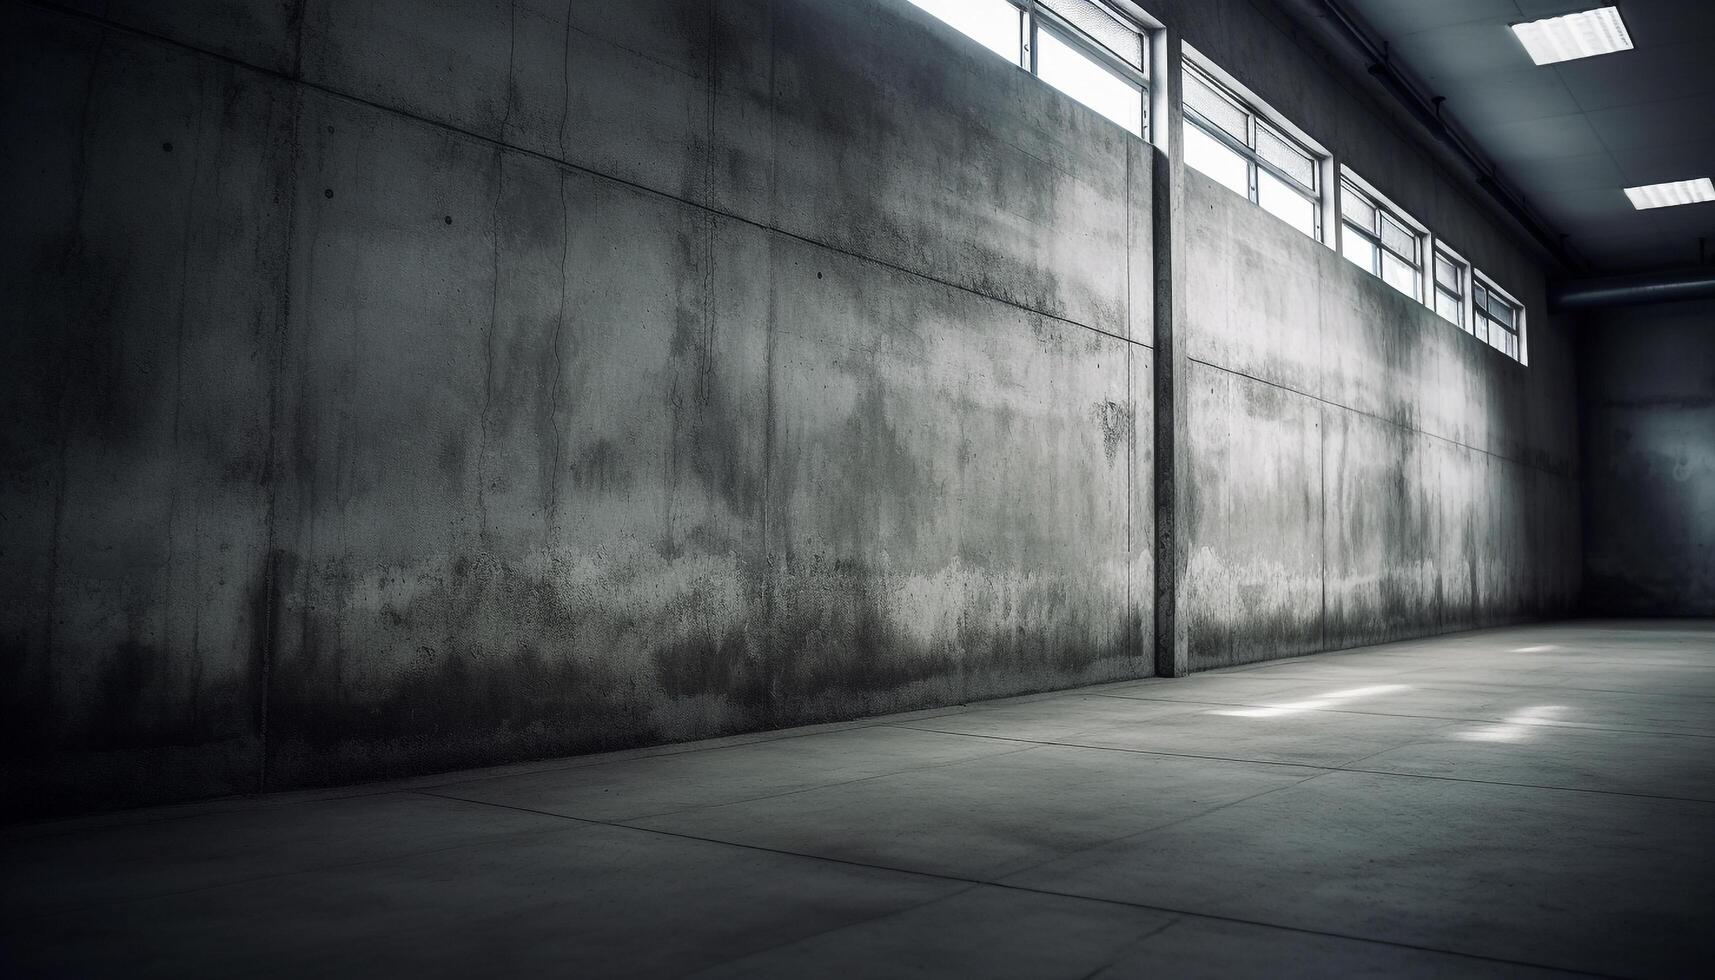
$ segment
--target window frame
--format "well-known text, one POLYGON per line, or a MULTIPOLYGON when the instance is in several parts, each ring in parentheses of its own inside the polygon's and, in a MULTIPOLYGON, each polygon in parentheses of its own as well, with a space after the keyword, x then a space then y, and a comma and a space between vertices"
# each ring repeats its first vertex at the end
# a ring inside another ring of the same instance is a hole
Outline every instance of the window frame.
POLYGON ((1426 268, 1425 256, 1431 254, 1429 233, 1425 227, 1384 196, 1377 192, 1348 168, 1342 167, 1339 192, 1340 252, 1350 261, 1345 252, 1345 235, 1352 232, 1373 247, 1369 272, 1397 290, 1385 277, 1386 256, 1391 256, 1405 263, 1413 272, 1413 291, 1398 291, 1433 310, 1433 303, 1425 303, 1426 268), (1409 259, 1387 243, 1380 230, 1385 219, 1412 236, 1416 256, 1409 259), (1374 228, 1360 228, 1347 213, 1345 198, 1350 192, 1374 211, 1374 228))
POLYGON ((1448 319, 1441 314, 1438 304, 1440 295, 1449 295, 1454 299, 1458 310, 1458 320, 1449 321, 1469 335, 1474 332, 1471 324, 1473 289, 1473 268, 1471 263, 1438 239, 1433 241, 1431 249, 1431 269, 1426 294, 1432 302, 1425 304, 1443 320, 1448 319), (1458 292, 1454 293, 1442 288, 1434 263, 1444 258, 1456 268, 1458 292))
POLYGON ((1472 332, 1482 342, 1521 364, 1527 364, 1525 339, 1526 333, 1526 319, 1524 305, 1505 290, 1494 284, 1493 279, 1473 267, 1471 271, 1472 284, 1471 288, 1472 332), (1513 324, 1510 328, 1490 313, 1487 302, 1480 306, 1477 301, 1477 293, 1480 288, 1490 299, 1497 299, 1511 312, 1513 324), (1497 328, 1504 334, 1511 336, 1512 348, 1496 344, 1492 337, 1492 328, 1497 328), (1483 322, 1484 332, 1480 337, 1474 332, 1480 318, 1483 322))
POLYGON ((1261 207, 1259 171, 1265 171, 1311 205, 1314 231, 1310 236, 1317 242, 1326 242, 1324 211, 1325 186, 1324 167, 1329 155, 1310 146, 1291 131, 1278 114, 1234 90, 1208 61, 1187 52, 1182 60, 1182 72, 1194 75, 1197 80, 1245 116, 1246 138, 1243 142, 1187 102, 1181 101, 1185 122, 1245 159, 1247 175, 1247 197, 1252 204, 1261 207), (1264 130, 1291 149, 1297 150, 1307 158, 1311 167, 1311 186, 1307 189, 1300 180, 1261 156, 1256 147, 1259 130, 1264 130))
POLYGON ((1057 40, 1083 54, 1095 64, 1135 90, 1140 108, 1140 130, 1132 134, 1148 142, 1152 132, 1152 120, 1149 78, 1151 55, 1150 33, 1147 28, 1097 0, 1089 0, 1139 34, 1142 68, 1134 66, 1084 32, 1052 9, 1029 0, 1011 0, 1022 9, 1023 25, 1021 30, 1027 63, 1024 67, 1030 74, 1117 125, 1124 126, 1050 82, 1046 82, 1039 73, 1038 52, 1040 34, 1045 29, 1057 40))
MULTIPOLYGON (((1139 18, 1117 4, 1096 0, 1079 0, 1091 5, 1138 35, 1141 66, 1133 65, 1122 56, 1092 37, 1065 17, 1037 0, 1003 0, 1017 10, 1019 18, 1018 49, 1010 60, 1012 64, 1140 139, 1153 142, 1151 71, 1154 54, 1153 35, 1161 26, 1139 18), (1139 108, 1139 131, 1135 132, 1040 75, 1038 59, 1039 35, 1045 30, 1059 41, 1135 91, 1139 108)), ((992 48, 968 35, 963 35, 992 52, 992 48)), ((942 23, 963 34, 962 29, 943 19, 942 23)), ((919 7, 926 15, 940 19, 933 11, 919 7)))

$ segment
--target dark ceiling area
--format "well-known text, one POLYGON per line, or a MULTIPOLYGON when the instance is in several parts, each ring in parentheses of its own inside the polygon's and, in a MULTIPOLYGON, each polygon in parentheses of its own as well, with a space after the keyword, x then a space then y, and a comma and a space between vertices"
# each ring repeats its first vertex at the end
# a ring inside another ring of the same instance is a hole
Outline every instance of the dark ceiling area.
POLYGON ((1539 67, 1534 65, 1508 25, 1605 5, 1595 0, 1344 0, 1341 4, 1390 47, 1392 62, 1420 83, 1424 95, 1445 97, 1444 112, 1552 230, 1566 236, 1571 251, 1595 273, 1632 272, 1695 265, 1700 261, 1700 236, 1715 260, 1715 202, 1637 211, 1622 192, 1625 187, 1715 175, 1715 0, 1620 0, 1618 4, 1635 49, 1539 67))

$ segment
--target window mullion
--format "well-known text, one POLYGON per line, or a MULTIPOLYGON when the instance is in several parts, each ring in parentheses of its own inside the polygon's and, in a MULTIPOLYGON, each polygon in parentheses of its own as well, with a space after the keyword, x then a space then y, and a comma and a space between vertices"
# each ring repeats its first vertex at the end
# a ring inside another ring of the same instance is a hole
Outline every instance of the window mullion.
POLYGON ((1251 152, 1247 153, 1248 163, 1247 172, 1249 187, 1249 197, 1252 203, 1260 203, 1260 179, 1258 175, 1258 161, 1255 155, 1256 137, 1256 118, 1254 113, 1246 112, 1247 149, 1251 152))
POLYGON ((1035 0, 1031 0, 1025 12, 1027 23, 1025 34, 1027 39, 1027 70, 1033 75, 1039 75, 1038 54, 1040 24, 1037 16, 1035 0))

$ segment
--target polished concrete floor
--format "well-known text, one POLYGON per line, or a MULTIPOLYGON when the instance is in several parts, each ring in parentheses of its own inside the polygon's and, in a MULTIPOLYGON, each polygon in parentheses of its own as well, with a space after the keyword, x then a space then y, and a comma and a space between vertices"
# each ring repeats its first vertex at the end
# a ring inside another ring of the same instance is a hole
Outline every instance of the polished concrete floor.
POLYGON ((0 971, 68 975, 428 975, 997 976, 1544 976, 1558 970, 1627 976, 1702 976, 1715 954, 1715 622, 1561 623, 1461 634, 1167 680, 1149 680, 822 727, 316 793, 226 801, 13 828, 0 835, 0 971))

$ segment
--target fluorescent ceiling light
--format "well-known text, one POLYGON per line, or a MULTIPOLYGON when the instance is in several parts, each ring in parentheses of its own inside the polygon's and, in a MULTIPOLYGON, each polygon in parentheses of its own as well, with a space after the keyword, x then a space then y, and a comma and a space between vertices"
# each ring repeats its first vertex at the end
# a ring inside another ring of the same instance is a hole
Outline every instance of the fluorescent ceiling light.
POLYGON ((1706 177, 1689 180, 1662 183, 1626 188, 1625 192, 1635 208, 1640 210, 1711 201, 1715 201, 1715 182, 1706 177))
POLYGON ((1523 44, 1535 64, 1542 65, 1632 49, 1633 45, 1617 7, 1607 6, 1599 8, 1513 25, 1512 29, 1523 44))

